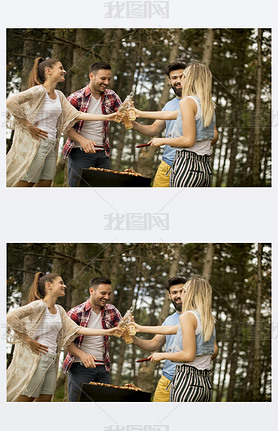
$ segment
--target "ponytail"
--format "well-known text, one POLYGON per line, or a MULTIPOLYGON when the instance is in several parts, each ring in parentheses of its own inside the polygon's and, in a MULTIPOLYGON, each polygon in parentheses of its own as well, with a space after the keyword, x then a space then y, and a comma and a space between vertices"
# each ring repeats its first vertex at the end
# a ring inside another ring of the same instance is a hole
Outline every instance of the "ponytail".
POLYGON ((55 273, 51 273, 45 274, 42 272, 37 272, 35 275, 32 285, 30 289, 28 299, 28 303, 38 300, 42 299, 44 298, 46 294, 45 287, 45 283, 48 282, 52 283, 53 282, 55 278, 59 277, 59 275, 55 273))
POLYGON ((44 59, 43 57, 39 57, 35 59, 33 67, 29 76, 28 84, 28 88, 30 88, 34 86, 43 84, 45 81, 45 68, 48 67, 52 68, 54 64, 55 64, 60 61, 56 58, 54 58, 44 59))

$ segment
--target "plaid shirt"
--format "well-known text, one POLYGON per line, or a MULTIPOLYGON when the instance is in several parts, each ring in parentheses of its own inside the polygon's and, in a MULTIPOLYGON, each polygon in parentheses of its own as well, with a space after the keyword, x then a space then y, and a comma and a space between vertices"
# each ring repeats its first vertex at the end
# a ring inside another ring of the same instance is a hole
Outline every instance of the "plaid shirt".
MULTIPOLYGON (((83 303, 78 305, 70 310, 67 313, 74 322, 78 325, 82 327, 87 327, 91 314, 91 306, 89 299, 83 303)), ((120 313, 116 307, 111 304, 106 304, 104 309, 101 310, 102 316, 102 326, 105 330, 113 327, 117 325, 122 318, 120 313)), ((108 372, 110 371, 110 361, 108 347, 109 349, 109 336, 104 336, 103 353, 104 351, 104 360, 107 364, 106 363, 105 367, 108 372)), ((65 360, 63 364, 63 370, 65 374, 68 371, 74 361, 75 356, 68 353, 65 360)), ((74 342, 82 351, 81 346, 84 336, 80 334, 74 341, 74 342)))
MULTIPOLYGON (((88 109, 91 99, 91 91, 88 84, 87 86, 71 94, 67 99, 78 111, 86 113, 88 109)), ((101 108, 103 114, 109 114, 117 111, 122 102, 119 97, 113 90, 107 89, 101 95, 101 108)), ((109 157, 110 156, 109 135, 108 137, 109 127, 109 121, 103 121, 103 143, 105 150, 106 155, 109 157)), ((74 141, 68 138, 64 146, 63 151, 63 157, 67 158, 70 152, 74 146, 74 141)), ((75 123, 74 127, 77 132, 81 133, 82 126, 84 121, 80 121, 75 123)))

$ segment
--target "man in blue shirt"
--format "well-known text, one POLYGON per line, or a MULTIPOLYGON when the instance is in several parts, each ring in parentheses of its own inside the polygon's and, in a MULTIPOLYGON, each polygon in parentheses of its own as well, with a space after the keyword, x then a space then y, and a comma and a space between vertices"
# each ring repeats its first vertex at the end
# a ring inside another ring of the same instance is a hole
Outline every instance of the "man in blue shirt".
MULTIPOLYGON (((166 288, 169 292, 169 297, 176 310, 174 313, 166 318, 162 325, 173 326, 177 325, 179 322, 179 318, 182 311, 182 305, 181 294, 183 290, 183 287, 186 281, 185 277, 177 276, 168 280, 166 288)), ((162 372, 162 375, 156 388, 153 399, 154 402, 169 402, 170 389, 169 386, 174 375, 176 364, 166 359, 164 365, 162 372)), ((135 336, 133 338, 133 343, 144 350, 151 351, 155 351, 160 350, 166 341, 166 352, 170 351, 173 340, 176 335, 163 335, 157 334, 150 340, 145 340, 135 336)))
MULTIPOLYGON (((184 69, 187 66, 183 63, 175 62, 168 65, 165 71, 166 74, 169 78, 169 83, 176 96, 175 98, 166 103, 162 110, 171 111, 175 111, 179 109, 179 102, 182 96, 182 88, 181 81, 184 69)), ((162 160, 159 166, 154 179, 153 187, 169 187, 170 171, 175 155, 176 150, 177 149, 165 144, 162 160)), ((146 136, 152 137, 160 134, 166 125, 166 136, 167 138, 171 137, 175 120, 156 120, 152 125, 143 125, 133 121, 133 129, 146 136)))

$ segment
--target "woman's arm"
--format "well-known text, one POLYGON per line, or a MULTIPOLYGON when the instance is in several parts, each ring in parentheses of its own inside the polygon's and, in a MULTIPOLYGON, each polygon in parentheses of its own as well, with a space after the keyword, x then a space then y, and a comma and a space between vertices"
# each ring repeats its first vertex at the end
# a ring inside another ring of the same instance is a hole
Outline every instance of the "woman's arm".
POLYGON ((136 323, 135 322, 135 327, 137 332, 141 332, 155 334, 167 335, 176 334, 178 329, 178 325, 172 326, 142 326, 136 323))
POLYGON ((151 137, 154 136, 159 135, 165 127, 165 120, 156 120, 155 122, 150 125, 141 124, 136 121, 132 122, 133 131, 134 130, 145 136, 151 137))
POLYGON ((181 315, 180 320, 182 332, 183 350, 179 352, 170 353, 170 352, 155 353, 150 356, 152 362, 156 362, 165 359, 176 362, 190 362, 194 360, 196 353, 196 343, 195 330, 197 326, 197 322, 195 316, 191 313, 186 312, 181 315))
POLYGON ((41 308, 39 307, 44 307, 45 309, 44 303, 41 301, 34 301, 26 305, 12 310, 8 312, 7 317, 7 323, 10 328, 15 331, 22 333, 27 334, 23 319, 27 317, 31 318, 29 319, 35 318, 35 315, 40 312, 41 308))
POLYGON ((32 339, 28 334, 22 321, 22 319, 28 317, 32 318, 38 311, 37 304, 35 300, 34 302, 10 311, 7 315, 7 322, 9 326, 15 333, 17 337, 18 337, 31 348, 32 351, 38 354, 41 353, 45 353, 48 351, 48 347, 37 342, 37 339, 32 339))
POLYGON ((104 336, 108 336, 115 335, 115 334, 119 329, 117 326, 109 329, 100 329, 90 328, 80 327, 80 328, 76 334, 76 335, 91 336, 100 335, 104 336))
POLYGON ((29 335, 25 334, 15 331, 15 333, 18 337, 22 339, 23 342, 29 346, 32 351, 38 354, 42 353, 43 354, 47 353, 48 352, 48 348, 47 346, 40 343, 37 340, 38 336, 36 339, 32 339, 29 335))
POLYGON ((178 110, 174 111, 141 111, 135 108, 130 108, 130 110, 135 111, 137 119, 138 118, 146 118, 162 120, 176 120, 178 115, 178 110))
POLYGON ((27 102, 33 103, 32 102, 37 92, 39 98, 39 91, 44 91, 40 89, 42 88, 37 88, 37 86, 9 96, 6 103, 7 109, 11 114, 17 117, 27 119, 27 116, 25 112, 24 108, 21 107, 21 105, 27 102))
POLYGON ((180 107, 182 120, 182 125, 183 135, 178 137, 172 138, 155 138, 150 141, 152 147, 158 147, 162 145, 169 145, 173 147, 188 148, 192 147, 195 143, 196 137, 196 129, 195 116, 197 112, 197 107, 195 101, 192 99, 187 97, 182 99, 180 103, 180 107))
POLYGON ((37 86, 11 96, 8 98, 6 103, 7 109, 17 120, 19 124, 26 128, 33 137, 37 139, 45 139, 48 137, 48 133, 40 128, 36 127, 36 124, 32 124, 28 119, 25 110, 21 105, 27 102, 32 103, 35 97, 40 97, 40 91, 45 92, 41 87, 43 86, 37 86))
POLYGON ((88 113, 80 112, 77 118, 77 121, 81 121, 79 120, 86 121, 112 121, 116 118, 114 117, 118 117, 118 113, 116 112, 109 114, 106 115, 102 114, 101 115, 93 114, 88 113))
POLYGON ((151 340, 142 339, 136 336, 132 336, 133 342, 135 345, 144 350, 152 352, 158 350, 160 350, 165 343, 166 339, 164 335, 156 334, 151 340))

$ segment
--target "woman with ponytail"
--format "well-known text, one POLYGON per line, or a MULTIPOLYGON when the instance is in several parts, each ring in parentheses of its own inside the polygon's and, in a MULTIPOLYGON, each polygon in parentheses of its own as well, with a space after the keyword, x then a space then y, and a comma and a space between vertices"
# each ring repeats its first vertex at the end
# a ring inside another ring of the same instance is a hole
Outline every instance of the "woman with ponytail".
POLYGON ((29 87, 26 91, 10 96, 7 101, 7 111, 15 117, 13 127, 15 131, 11 148, 7 155, 7 187, 30 187, 34 186, 49 187, 55 175, 58 150, 61 133, 69 130, 78 120, 89 121, 111 121, 117 114, 99 115, 80 112, 69 103, 61 91, 56 90, 56 84, 64 81, 66 72, 58 59, 54 58, 46 59, 40 57, 35 60, 34 65, 29 77, 29 87))
POLYGON ((166 359, 176 363, 175 373, 171 383, 170 396, 170 402, 206 402, 211 401, 212 394, 211 369, 211 360, 217 356, 218 350, 214 322, 211 305, 212 303, 212 291, 211 287, 207 281, 201 278, 192 278, 185 283, 182 295, 183 307, 183 311, 180 317, 180 324, 176 326, 160 326, 154 327, 142 326, 135 324, 137 331, 142 332, 166 335, 172 334, 176 334, 171 348, 171 352, 153 353, 150 357, 151 361, 156 362, 166 359))
POLYGON ((112 335, 117 331, 116 327, 109 329, 96 329, 80 327, 69 317, 61 306, 56 304, 57 299, 65 295, 66 287, 61 277, 54 273, 44 274, 38 271, 29 292, 28 304, 17 309, 10 311, 7 316, 8 327, 14 331, 13 342, 15 346, 12 361, 7 371, 7 401, 26 402, 31 401, 50 402, 55 389, 61 348, 69 345, 79 335, 88 336, 101 335, 105 336, 112 335))

